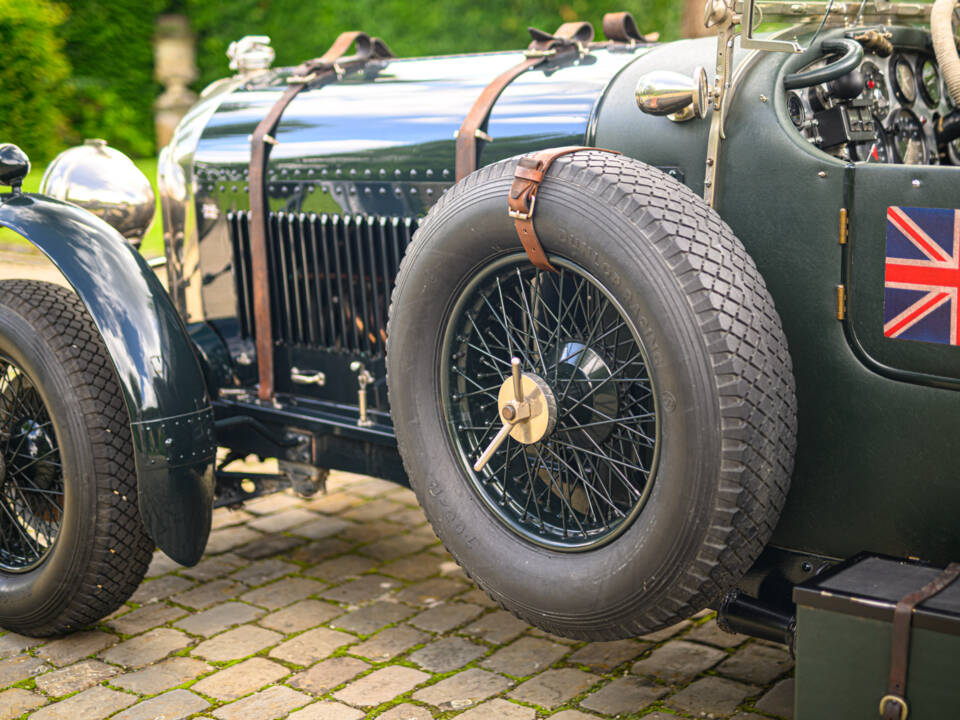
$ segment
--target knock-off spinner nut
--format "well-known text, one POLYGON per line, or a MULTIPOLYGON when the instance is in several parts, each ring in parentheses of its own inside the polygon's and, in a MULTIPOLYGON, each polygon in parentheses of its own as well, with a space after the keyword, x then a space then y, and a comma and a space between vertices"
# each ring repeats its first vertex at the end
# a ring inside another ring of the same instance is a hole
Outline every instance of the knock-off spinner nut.
POLYGON ((547 383, 536 375, 521 372, 521 361, 517 358, 511 358, 511 376, 504 381, 500 389, 498 400, 499 413, 503 423, 499 431, 480 456, 474 465, 474 470, 479 473, 486 465, 500 446, 510 437, 521 444, 532 444, 539 441, 553 430, 557 417, 557 404, 552 391, 547 383))

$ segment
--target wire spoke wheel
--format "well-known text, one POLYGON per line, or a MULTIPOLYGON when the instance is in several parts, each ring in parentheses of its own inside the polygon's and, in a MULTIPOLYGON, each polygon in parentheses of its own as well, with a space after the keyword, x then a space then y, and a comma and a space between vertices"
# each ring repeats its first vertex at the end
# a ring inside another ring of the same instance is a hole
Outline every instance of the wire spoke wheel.
POLYGON ((552 260, 558 272, 537 271, 522 253, 505 257, 482 270, 463 291, 448 322, 441 361, 444 407, 450 437, 477 492, 500 520, 529 541, 563 551, 588 550, 606 543, 626 529, 640 511, 650 491, 657 458, 658 420, 655 388, 639 333, 616 299, 586 269, 559 257, 552 260), (551 389, 557 404, 556 424, 548 435, 529 445, 508 437, 479 473, 472 468, 500 427, 497 392, 510 375, 512 357, 520 358, 524 372, 535 375, 551 389))
POLYGON ((7 356, 0 354, 0 569, 9 572, 26 572, 38 566, 49 554, 60 532, 64 507, 64 486, 59 447, 51 418, 34 382, 25 371, 7 356))
POLYGON ((547 632, 587 640, 612 640, 645 634, 687 618, 714 603, 746 574, 771 536, 789 486, 795 443, 795 400, 789 354, 773 302, 753 261, 727 225, 688 188, 656 169, 621 155, 586 149, 557 158, 537 197, 537 232, 556 272, 540 271, 529 262, 503 204, 516 179, 517 157, 484 167, 446 192, 421 224, 398 273, 391 309, 386 358, 391 411, 398 445, 412 487, 439 539, 472 579, 500 605, 547 632))

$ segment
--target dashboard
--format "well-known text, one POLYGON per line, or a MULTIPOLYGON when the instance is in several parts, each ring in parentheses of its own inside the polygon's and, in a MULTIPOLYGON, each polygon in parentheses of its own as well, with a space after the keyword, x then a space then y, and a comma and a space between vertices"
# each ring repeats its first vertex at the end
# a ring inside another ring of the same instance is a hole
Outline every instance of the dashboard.
MULTIPOLYGON (((938 147, 937 124, 956 109, 944 83, 940 69, 932 51, 895 47, 888 42, 884 48, 866 49, 858 68, 830 82, 787 91, 786 106, 792 123, 808 141, 831 155, 852 162, 928 165, 960 165, 960 138, 938 147)), ((804 69, 811 70, 829 66, 829 60, 821 59, 804 69)), ((878 34, 884 33, 883 28, 874 30, 878 34)))

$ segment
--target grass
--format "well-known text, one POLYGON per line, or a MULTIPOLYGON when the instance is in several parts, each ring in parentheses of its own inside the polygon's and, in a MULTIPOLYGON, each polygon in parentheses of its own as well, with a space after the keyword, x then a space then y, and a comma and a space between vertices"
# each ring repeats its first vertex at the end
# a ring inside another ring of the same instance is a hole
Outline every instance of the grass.
MULTIPOLYGON (((157 199, 156 208, 153 222, 144 239, 140 251, 147 259, 163 255, 163 245, 160 203, 156 185, 157 171, 157 158, 144 158, 134 160, 135 165, 141 170, 150 181, 157 199)), ((0 228, 0 251, 6 248, 25 249, 30 247, 30 243, 20 235, 5 228, 0 228)), ((24 180, 23 187, 24 192, 38 192, 45 167, 34 167, 24 180)))

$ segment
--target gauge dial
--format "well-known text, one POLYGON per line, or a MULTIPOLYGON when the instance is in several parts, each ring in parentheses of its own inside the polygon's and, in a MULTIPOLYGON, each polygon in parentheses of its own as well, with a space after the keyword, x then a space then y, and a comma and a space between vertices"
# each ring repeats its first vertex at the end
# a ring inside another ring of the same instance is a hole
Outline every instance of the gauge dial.
POLYGON ((889 92, 886 80, 882 72, 874 63, 867 61, 862 64, 861 70, 864 80, 865 98, 872 100, 874 114, 883 119, 887 116, 889 109, 889 92))
POLYGON ((920 84, 920 91, 924 101, 930 108, 937 108, 941 99, 941 83, 940 74, 936 64, 932 59, 926 58, 921 61, 919 66, 920 84))
POLYGON ((877 134, 874 140, 856 143, 852 145, 853 160, 869 163, 874 163, 885 164, 890 162, 890 140, 889 136, 882 126, 879 118, 875 116, 874 120, 876 128, 877 134))
POLYGON ((893 74, 894 92, 901 103, 905 105, 911 105, 915 102, 917 95, 917 86, 915 73, 908 60, 902 56, 897 56, 893 62, 893 74))
POLYGON ((787 102, 788 112, 793 123, 798 128, 802 126, 806 118, 806 113, 802 98, 792 91, 788 96, 787 102))
POLYGON ((901 108, 892 115, 889 128, 896 162, 911 165, 922 165, 928 163, 928 155, 924 131, 920 121, 913 112, 901 108))

